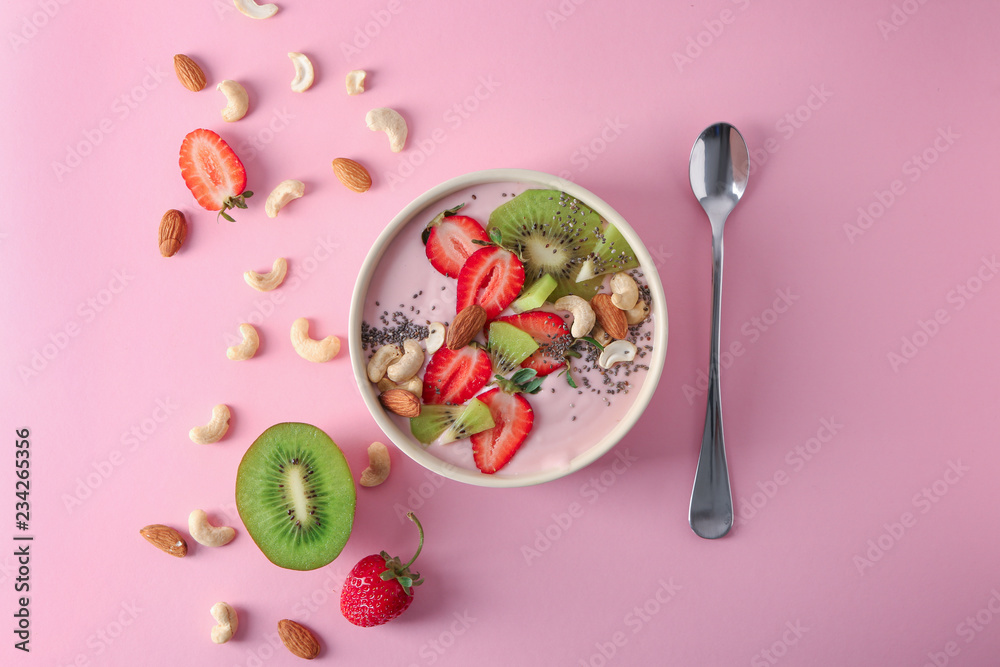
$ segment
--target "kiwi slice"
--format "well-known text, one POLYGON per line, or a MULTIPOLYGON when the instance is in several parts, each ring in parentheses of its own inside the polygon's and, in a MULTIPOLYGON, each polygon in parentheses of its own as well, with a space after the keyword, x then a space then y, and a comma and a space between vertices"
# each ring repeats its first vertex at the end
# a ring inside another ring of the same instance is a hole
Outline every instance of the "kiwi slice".
POLYGON ((267 558, 280 567, 296 570, 312 570, 327 565, 339 555, 351 535, 356 505, 356 492, 352 473, 342 452, 326 433, 314 426, 302 423, 282 423, 270 427, 259 436, 246 452, 238 468, 236 487, 237 509, 248 533, 267 558))
POLYGON ((520 364, 538 349, 539 345, 530 334, 506 322, 494 322, 489 325, 488 344, 488 352, 492 362, 494 372, 500 375, 505 376, 520 366, 520 364))
POLYGON ((494 427, 495 423, 488 407, 480 400, 474 398, 464 405, 423 405, 419 416, 410 419, 411 431, 418 441, 424 444, 429 444, 441 437, 440 444, 446 444, 467 437, 494 427))
POLYGON ((597 235, 597 242, 593 249, 583 262, 575 279, 579 282, 593 279, 594 277, 635 268, 639 266, 633 250, 617 228, 610 224, 597 235))
POLYGON ((535 309, 543 305, 557 285, 556 279, 551 274, 544 274, 521 293, 521 295, 509 306, 514 313, 521 313, 535 309))
POLYGON ((593 210, 578 200, 558 190, 527 190, 500 206, 491 213, 486 230, 493 239, 495 230, 500 231, 500 244, 518 255, 524 265, 525 283, 531 285, 545 275, 550 275, 558 282, 548 298, 553 301, 568 294, 575 294, 589 300, 601 284, 602 280, 576 281, 582 264, 593 253, 599 235, 607 224, 593 210))

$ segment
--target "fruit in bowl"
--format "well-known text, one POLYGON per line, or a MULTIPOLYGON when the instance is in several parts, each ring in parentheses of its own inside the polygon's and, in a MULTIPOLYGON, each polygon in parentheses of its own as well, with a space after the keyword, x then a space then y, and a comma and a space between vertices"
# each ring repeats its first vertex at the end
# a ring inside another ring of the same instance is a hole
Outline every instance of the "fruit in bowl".
POLYGON ((352 365, 363 396, 376 421, 401 451, 428 468, 453 479, 486 486, 521 486, 555 479, 591 463, 621 439, 647 406, 662 368, 667 338, 667 318, 663 292, 649 254, 627 223, 605 203, 579 186, 542 173, 523 170, 493 170, 469 174, 438 186, 411 203, 387 227, 364 262, 352 299, 350 338, 352 365), (412 392, 402 411, 399 390, 412 392))

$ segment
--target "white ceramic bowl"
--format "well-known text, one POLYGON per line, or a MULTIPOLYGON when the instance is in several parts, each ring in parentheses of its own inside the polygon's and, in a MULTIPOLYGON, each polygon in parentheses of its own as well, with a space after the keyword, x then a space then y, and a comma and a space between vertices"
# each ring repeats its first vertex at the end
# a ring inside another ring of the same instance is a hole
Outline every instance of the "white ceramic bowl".
POLYGON ((569 181, 541 172, 519 169, 496 169, 473 172, 451 179, 427 191, 408 204, 388 225, 375 242, 362 265, 352 297, 349 321, 349 350, 354 375, 362 397, 376 422, 391 441, 410 458, 431 471, 460 482, 489 487, 515 487, 533 485, 562 477, 585 467, 607 452, 622 439, 642 415, 653 394, 661 374, 666 352, 668 327, 667 312, 663 289, 651 256, 635 232, 621 216, 605 202, 587 190, 569 181), (629 243, 639 262, 651 295, 651 308, 654 318, 652 350, 647 361, 649 368, 633 402, 621 420, 606 432, 594 434, 592 446, 571 459, 567 465, 514 475, 487 474, 458 467, 435 456, 389 416, 379 402, 377 388, 367 379, 367 357, 361 341, 362 324, 370 284, 384 253, 398 233, 419 214, 437 201, 468 188, 493 183, 516 183, 531 187, 560 190, 586 204, 605 220, 616 227, 629 243))

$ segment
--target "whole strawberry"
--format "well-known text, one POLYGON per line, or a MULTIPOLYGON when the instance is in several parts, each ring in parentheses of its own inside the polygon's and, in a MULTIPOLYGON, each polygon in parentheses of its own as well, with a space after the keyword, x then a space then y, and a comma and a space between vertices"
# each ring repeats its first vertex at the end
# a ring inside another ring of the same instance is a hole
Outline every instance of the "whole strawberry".
POLYGON ((383 624, 402 614, 413 601, 412 587, 424 583, 418 572, 410 573, 409 568, 419 555, 422 548, 424 536, 421 524, 413 513, 409 512, 406 516, 417 525, 419 533, 419 546, 409 562, 403 565, 398 557, 390 557, 386 551, 365 557, 353 568, 343 586, 341 597, 341 611, 345 618, 355 625, 369 627, 383 624))

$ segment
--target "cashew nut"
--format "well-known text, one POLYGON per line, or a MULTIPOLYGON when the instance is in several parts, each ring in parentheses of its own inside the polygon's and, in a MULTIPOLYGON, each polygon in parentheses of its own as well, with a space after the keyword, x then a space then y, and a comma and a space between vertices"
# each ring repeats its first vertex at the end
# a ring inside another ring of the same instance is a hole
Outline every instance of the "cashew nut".
POLYGON ((291 340, 294 348, 301 357, 307 360, 319 363, 326 362, 332 359, 339 353, 341 345, 340 339, 332 335, 320 340, 310 338, 308 333, 309 323, 306 318, 299 318, 293 322, 291 329, 291 340))
POLYGON ((612 293, 611 300, 614 305, 622 310, 628 310, 636 305, 638 298, 638 287, 635 281, 629 274, 622 272, 618 272, 613 275, 610 280, 610 286, 612 293))
POLYGON ((218 624, 212 628, 211 635, 212 641, 217 644, 223 644, 229 641, 235 633, 238 627, 238 618, 235 609, 226 602, 218 602, 211 608, 210 613, 218 624))
POLYGON ((424 361, 424 353, 423 349, 417 341, 413 339, 407 339, 403 344, 404 353, 402 357, 387 367, 386 373, 390 380, 399 383, 414 377, 420 369, 424 361))
POLYGON ((218 84, 217 89, 223 93, 227 99, 227 105, 221 112, 223 120, 227 122, 234 122, 240 120, 246 115, 248 108, 248 95, 244 87, 236 81, 230 80, 225 80, 218 84))
POLYGON ((287 272, 287 262, 284 258, 280 257, 273 261, 271 272, 264 274, 260 274, 252 270, 244 272, 244 278, 248 285, 257 290, 264 292, 273 290, 282 284, 287 272))
POLYGON ((390 459, 387 447, 382 442, 374 442, 368 447, 369 465, 362 473, 359 482, 362 486, 369 487, 374 487, 384 482, 388 477, 390 470, 390 459))
POLYGON ((641 323, 648 317, 650 309, 648 304, 643 300, 638 300, 633 308, 625 310, 627 324, 630 326, 641 323))
POLYGON ((314 81, 314 69, 312 64, 308 57, 301 53, 293 52, 289 52, 288 57, 292 60, 295 71, 295 76, 291 83, 291 88, 293 92, 304 92, 310 88, 314 81))
POLYGON ((571 329, 571 333, 574 338, 579 338, 587 335, 593 328, 596 321, 596 316, 589 302, 581 297, 574 295, 566 295, 557 300, 554 305, 555 309, 570 312, 573 317, 573 321, 571 329))
POLYGON ((396 383, 396 388, 404 389, 417 396, 418 398, 422 396, 422 380, 416 376, 402 382, 396 383))
POLYGON ((229 427, 229 423, 231 415, 230 410, 225 404, 219 404, 213 407, 211 420, 204 426, 195 427, 190 430, 189 436, 192 441, 197 444, 209 444, 214 443, 223 438, 229 427))
POLYGON ((189 516, 189 531, 191 535, 199 544, 210 547, 224 546, 235 538, 235 528, 224 526, 217 527, 210 524, 206 512, 200 509, 195 509, 189 516))
POLYGON ((292 179, 288 179, 278 184, 268 196, 265 205, 265 212, 268 217, 275 218, 283 207, 291 201, 303 196, 305 187, 303 182, 292 179))
POLYGON ((416 397, 422 397, 422 380, 418 377, 414 377, 402 382, 396 383, 386 377, 378 381, 377 386, 381 394, 392 389, 402 389, 414 394, 416 397))
POLYGON ((602 368, 609 369, 617 363, 628 362, 632 361, 635 357, 637 350, 636 346, 632 343, 626 340, 616 340, 605 347, 599 358, 598 363, 602 368))
POLYGON ((432 322, 428 327, 429 334, 425 340, 426 350, 428 354, 432 354, 438 350, 445 343, 446 331, 445 325, 439 322, 432 322))
POLYGON ((607 346, 615 339, 608 333, 604 329, 600 324, 595 324, 590 333, 591 337, 603 346, 607 346))
POLYGON ((367 374, 370 381, 376 384, 385 377, 386 371, 389 365, 401 357, 403 353, 395 344, 385 344, 377 350, 369 361, 367 367, 367 374))
POLYGON ((239 328, 243 340, 239 345, 230 346, 227 350, 227 357, 231 360, 248 360, 254 356, 259 346, 259 336, 255 328, 250 324, 246 323, 242 323, 239 328))
POLYGON ((377 108, 368 112, 366 116, 366 124, 369 129, 375 131, 384 131, 389 139, 390 148, 391 152, 399 152, 403 150, 407 136, 407 126, 405 121, 399 113, 390 108, 377 108))
POLYGON ((363 93, 365 89, 366 72, 363 70, 351 70, 346 77, 346 89, 348 95, 355 95, 363 93))
POLYGON ((240 12, 249 17, 255 19, 265 19, 271 17, 278 11, 278 7, 273 4, 257 5, 254 0, 234 0, 234 4, 240 12))

